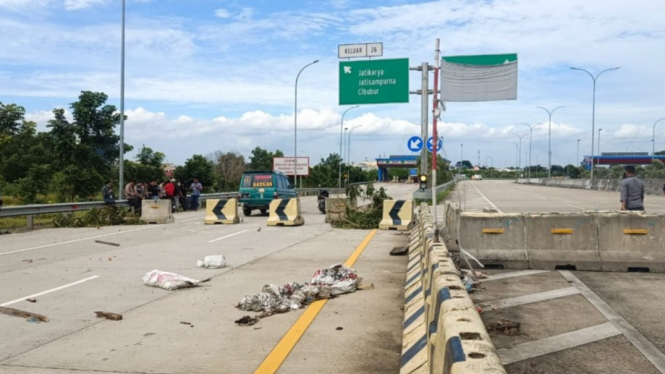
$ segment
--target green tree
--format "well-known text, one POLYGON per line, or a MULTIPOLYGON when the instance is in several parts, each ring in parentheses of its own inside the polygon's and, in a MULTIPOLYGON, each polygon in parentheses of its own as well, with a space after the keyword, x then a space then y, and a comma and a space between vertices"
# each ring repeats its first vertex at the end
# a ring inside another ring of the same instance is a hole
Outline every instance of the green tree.
POLYGON ((165 177, 164 171, 162 165, 166 156, 163 153, 154 151, 150 148, 143 145, 135 158, 136 162, 129 161, 125 161, 125 175, 128 180, 134 180, 138 182, 163 181, 165 177))
POLYGON ((208 158, 214 162, 214 167, 215 185, 218 191, 238 191, 240 186, 240 181, 243 173, 247 167, 244 156, 233 152, 225 152, 218 151, 208 157, 208 158))
POLYGON ((215 179, 214 174, 214 163, 201 155, 193 155, 190 159, 186 160, 185 165, 176 167, 175 174, 176 179, 186 184, 186 185, 192 182, 194 178, 198 178, 199 182, 203 185, 205 191, 209 191, 213 190, 214 183, 215 179))
POLYGON ((34 165, 29 169, 26 177, 22 178, 17 181, 16 197, 22 202, 26 204, 33 204, 39 202, 39 195, 46 195, 49 191, 52 174, 50 165, 46 164, 47 165, 34 165))
POLYGON ((19 106, 15 104, 4 104, 0 101, 0 139, 4 136, 9 136, 14 135, 18 132, 20 127, 24 120, 25 110, 22 106, 19 106))
POLYGON ((249 170, 261 170, 263 171, 272 170, 273 162, 273 157, 284 157, 283 151, 277 150, 274 153, 267 150, 261 148, 257 146, 251 153, 250 160, 248 167, 249 170))
POLYGON ((71 104, 72 113, 74 121, 70 123, 65 117, 63 109, 54 109, 54 119, 49 120, 51 157, 54 163, 56 187, 59 197, 72 201, 79 199, 87 199, 98 194, 106 180, 111 178, 113 165, 118 160, 119 144, 119 136, 115 134, 115 128, 120 122, 121 117, 114 106, 105 104, 108 95, 87 91, 83 91, 76 102, 71 104))

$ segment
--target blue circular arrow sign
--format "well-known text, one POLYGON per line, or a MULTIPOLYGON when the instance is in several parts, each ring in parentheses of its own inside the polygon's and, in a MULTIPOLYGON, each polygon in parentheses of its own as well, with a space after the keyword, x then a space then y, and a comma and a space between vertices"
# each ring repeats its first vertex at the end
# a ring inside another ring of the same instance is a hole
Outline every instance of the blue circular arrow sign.
POLYGON ((421 151, 423 147, 423 143, 422 139, 418 136, 413 136, 408 140, 407 145, 408 149, 413 152, 417 152, 421 151))
MULTIPOLYGON (((433 137, 430 137, 427 142, 427 148, 429 152, 433 152, 433 137)), ((439 136, 439 140, 437 142, 437 152, 438 152, 442 150, 443 142, 443 138, 439 136)))

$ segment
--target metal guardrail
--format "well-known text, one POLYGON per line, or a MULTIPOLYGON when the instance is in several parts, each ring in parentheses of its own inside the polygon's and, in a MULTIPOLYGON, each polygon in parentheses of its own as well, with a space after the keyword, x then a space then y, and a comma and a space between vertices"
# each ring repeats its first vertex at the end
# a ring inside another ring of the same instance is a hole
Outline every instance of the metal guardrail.
MULTIPOLYGON (((102 208, 106 206, 103 201, 96 201, 92 202, 59 203, 55 204, 40 204, 17 206, 9 206, 5 207, 0 210, 0 218, 23 216, 30 216, 46 214, 69 213, 102 208)), ((345 194, 345 188, 296 188, 295 190, 299 196, 316 196, 320 190, 325 189, 331 194, 345 194)), ((215 199, 228 198, 238 196, 238 192, 225 192, 223 193, 200 194, 199 201, 204 201, 208 199, 215 199)), ((128 200, 116 200, 115 205, 123 207, 130 207, 128 200)), ((361 182, 357 183, 353 183, 353 185, 361 185, 370 183, 372 182, 361 182)))
POLYGON ((436 190, 437 194, 446 190, 452 185, 456 182, 454 180, 449 182, 448 182, 438 186, 436 186, 436 190))

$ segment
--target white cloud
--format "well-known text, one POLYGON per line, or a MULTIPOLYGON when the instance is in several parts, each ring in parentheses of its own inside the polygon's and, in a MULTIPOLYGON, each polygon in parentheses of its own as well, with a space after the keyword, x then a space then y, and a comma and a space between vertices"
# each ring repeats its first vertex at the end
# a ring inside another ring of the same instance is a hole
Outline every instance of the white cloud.
POLYGON ((619 129, 611 133, 611 136, 616 139, 623 140, 629 140, 644 139, 646 138, 651 139, 653 134, 653 127, 634 125, 636 124, 624 124, 619 127, 619 129))
POLYGON ((242 7, 240 11, 235 17, 237 20, 241 21, 245 21, 251 19, 254 14, 254 9, 252 8, 246 7, 242 7))
POLYGON ((106 0, 65 0, 64 5, 66 10, 78 10, 88 8, 95 5, 102 4, 106 2, 106 0))
POLYGON ((217 9, 215 12, 216 17, 223 18, 229 18, 231 17, 231 13, 228 10, 224 9, 217 9))

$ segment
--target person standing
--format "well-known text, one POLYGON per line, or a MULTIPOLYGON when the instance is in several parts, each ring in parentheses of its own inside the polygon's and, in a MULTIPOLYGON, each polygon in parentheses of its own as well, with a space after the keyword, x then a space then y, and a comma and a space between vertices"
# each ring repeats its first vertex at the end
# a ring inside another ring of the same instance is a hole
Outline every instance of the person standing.
POLYGON ((631 211, 644 211, 644 202, 645 186, 643 182, 636 177, 636 170, 634 166, 628 164, 625 169, 626 178, 621 181, 620 193, 621 209, 622 211, 626 210, 631 211))
POLYGON ((150 199, 157 200, 160 198, 160 189, 155 180, 151 181, 148 190, 150 198, 150 199))
POLYGON ((115 200, 113 187, 113 183, 112 181, 108 181, 104 187, 102 189, 103 200, 106 206, 107 205, 111 205, 115 204, 115 200))
POLYGON ((203 190, 201 182, 200 184, 197 178, 194 178, 192 183, 190 187, 191 192, 192 190, 191 197, 191 209, 195 211, 198 211, 199 203, 199 198, 202 190, 202 188, 203 190))

